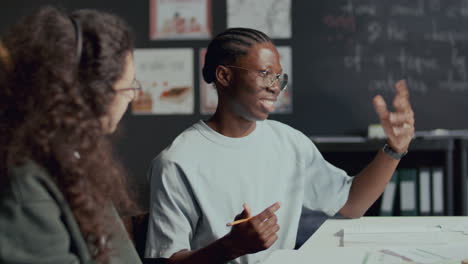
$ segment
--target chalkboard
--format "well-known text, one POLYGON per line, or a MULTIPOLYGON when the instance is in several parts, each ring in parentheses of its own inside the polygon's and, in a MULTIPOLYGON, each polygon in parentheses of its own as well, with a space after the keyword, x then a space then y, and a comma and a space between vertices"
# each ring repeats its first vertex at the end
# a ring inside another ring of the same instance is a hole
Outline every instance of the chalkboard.
POLYGON ((388 1, 366 0, 337 0, 333 1, 295 1, 293 8, 293 62, 295 81, 295 118, 303 130, 311 134, 335 134, 364 133, 368 124, 377 121, 370 99, 380 92, 390 104, 394 93, 393 84, 400 79, 406 77, 411 94, 411 100, 416 114, 416 129, 421 130, 440 128, 460 129, 468 127, 468 119, 465 115, 468 111, 468 85, 466 59, 468 44, 468 0, 413 0, 409 1, 397 0, 388 1))

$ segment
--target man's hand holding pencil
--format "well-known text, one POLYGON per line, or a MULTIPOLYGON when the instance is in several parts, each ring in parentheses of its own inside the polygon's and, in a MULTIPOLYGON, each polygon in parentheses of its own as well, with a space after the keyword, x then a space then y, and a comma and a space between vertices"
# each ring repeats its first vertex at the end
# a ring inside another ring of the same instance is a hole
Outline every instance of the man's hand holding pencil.
POLYGON ((247 204, 242 205, 244 209, 241 214, 240 214, 235 217, 235 221, 227 224, 227 226, 232 226, 232 230, 227 236, 231 242, 231 246, 236 249, 237 253, 239 256, 264 250, 270 247, 278 238, 277 233, 280 227, 277 223, 277 217, 275 213, 280 207, 280 203, 276 202, 257 215, 251 217, 250 209, 247 204))

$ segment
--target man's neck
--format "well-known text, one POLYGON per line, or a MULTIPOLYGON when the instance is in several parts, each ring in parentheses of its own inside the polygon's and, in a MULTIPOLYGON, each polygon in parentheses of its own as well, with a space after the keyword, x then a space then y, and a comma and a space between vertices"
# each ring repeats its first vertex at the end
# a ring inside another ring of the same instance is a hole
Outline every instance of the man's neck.
POLYGON ((218 109, 217 110, 214 115, 207 121, 207 125, 214 130, 223 135, 229 137, 238 138, 247 136, 254 131, 256 127, 256 121, 247 120, 244 118, 237 115, 229 114, 218 109))

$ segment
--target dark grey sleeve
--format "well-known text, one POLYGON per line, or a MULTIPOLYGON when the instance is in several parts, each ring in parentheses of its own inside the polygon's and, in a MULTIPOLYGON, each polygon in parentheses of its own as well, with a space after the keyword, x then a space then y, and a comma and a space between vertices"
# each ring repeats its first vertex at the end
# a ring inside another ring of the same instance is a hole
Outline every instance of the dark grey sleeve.
POLYGON ((53 200, 41 200, 34 202, 23 203, 17 200, 14 196, 2 195, 0 202, 0 262, 5 264, 14 263, 62 264, 82 263, 75 254, 71 252, 70 238, 66 228, 61 220, 60 210, 53 200))

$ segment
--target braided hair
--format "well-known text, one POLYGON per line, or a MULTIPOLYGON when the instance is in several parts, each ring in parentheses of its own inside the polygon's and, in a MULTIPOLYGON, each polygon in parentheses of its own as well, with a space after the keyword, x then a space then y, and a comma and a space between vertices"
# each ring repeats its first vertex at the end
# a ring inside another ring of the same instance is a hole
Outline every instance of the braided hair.
POLYGON ((207 83, 211 83, 215 81, 216 68, 220 65, 227 64, 231 64, 235 62, 237 58, 247 55, 248 52, 251 47, 256 44, 272 42, 272 41, 267 35, 260 31, 248 28, 230 28, 216 36, 209 44, 205 57, 205 63, 203 69, 203 78, 207 83))

